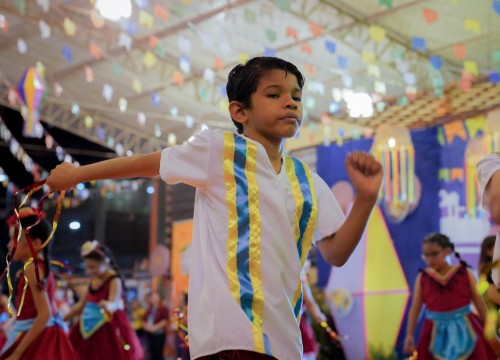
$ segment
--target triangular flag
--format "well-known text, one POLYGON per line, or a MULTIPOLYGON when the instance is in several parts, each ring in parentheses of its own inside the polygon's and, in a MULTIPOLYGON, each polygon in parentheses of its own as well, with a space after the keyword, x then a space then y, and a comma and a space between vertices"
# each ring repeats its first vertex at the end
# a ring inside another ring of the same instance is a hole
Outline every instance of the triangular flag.
POLYGON ((465 21, 464 26, 466 31, 472 31, 477 34, 479 34, 481 33, 481 29, 480 24, 477 20, 469 19, 465 19, 465 21))
POLYGON ((130 51, 132 47, 132 39, 129 35, 124 32, 121 32, 119 35, 118 45, 121 46, 125 47, 128 51, 130 51))
POLYGON ((293 37, 297 42, 298 38, 298 34, 297 29, 296 29, 292 27, 287 27, 286 30, 286 37, 293 37))
POLYGON ((500 83, 500 73, 496 71, 491 71, 489 74, 489 82, 496 84, 500 83))
POLYGON ((307 73, 311 75, 314 75, 315 71, 314 65, 312 64, 305 64, 304 67, 307 73))
POLYGON ((498 0, 493 0, 492 5, 492 7, 494 11, 497 15, 500 15, 500 1, 498 0))
POLYGON ((157 60, 157 59, 155 55, 152 51, 148 50, 144 53, 143 62, 143 64, 148 68, 150 68, 154 66, 156 64, 157 60))
POLYGON ((248 8, 245 8, 244 11, 243 16, 246 22, 250 24, 254 24, 256 21, 256 15, 254 11, 248 8))
POLYGON ((134 78, 132 84, 132 88, 137 94, 141 94, 142 92, 142 85, 141 81, 138 78, 134 78))
POLYGON ((288 12, 289 11, 291 6, 290 1, 291 0, 277 0, 276 3, 276 4, 280 10, 284 12, 288 12))
POLYGON ((370 26, 370 33, 371 39, 375 42, 380 42, 384 40, 386 36, 386 30, 379 26, 374 25, 370 26))
POLYGON ((142 9, 139 13, 139 24, 144 26, 148 28, 148 29, 152 29, 154 25, 154 19, 152 15, 147 12, 143 10, 142 9))
POLYGON ((72 20, 67 17, 66 17, 63 22, 63 27, 65 31, 65 33, 69 36, 74 36, 76 33, 76 25, 72 20))
POLYGON ((393 6, 393 0, 379 0, 379 4, 382 5, 384 5, 388 7, 388 8, 392 8, 393 6))
POLYGON ((44 20, 40 20, 39 23, 39 29, 41 34, 41 38, 43 39, 47 39, 50 38, 51 34, 51 28, 44 20))
POLYGON ((362 59, 363 63, 372 63, 376 62, 376 58, 374 53, 366 50, 363 50, 362 53, 362 59))
POLYGON ((346 57, 342 56, 338 56, 337 59, 338 64, 341 69, 346 69, 348 65, 348 61, 346 57))
POLYGON ((441 69, 443 65, 443 61, 441 57, 436 55, 434 55, 430 57, 429 60, 432 66, 435 70, 439 70, 441 69))
POLYGON ((425 8, 421 11, 423 11, 423 16, 425 21, 429 24, 431 24, 437 21, 438 19, 438 15, 437 11, 427 8, 425 8))
POLYGON ((314 38, 323 36, 323 27, 317 23, 311 22, 309 24, 309 29, 314 38))
POLYGON ((63 45, 61 49, 61 53, 64 59, 68 62, 72 62, 73 56, 73 54, 71 48, 67 45, 63 45))
POLYGON ((217 71, 223 69, 224 66, 223 63, 222 59, 218 57, 217 56, 214 60, 213 68, 217 71))
POLYGON ((328 52, 332 54, 336 52, 336 46, 335 42, 328 40, 325 41, 325 46, 328 52))
POLYGON ((159 42, 159 38, 155 36, 150 36, 149 39, 148 44, 149 42, 149 47, 153 49, 156 48, 159 42))
POLYGON ((272 42, 276 41, 277 36, 276 32, 272 29, 266 29, 266 36, 269 41, 272 42))
POLYGON ((275 57, 276 55, 276 50, 271 48, 265 47, 264 54, 264 56, 271 57, 275 57))
POLYGON ((466 58, 467 54, 467 49, 465 45, 461 44, 455 44, 453 47, 454 54, 457 59, 459 60, 463 60, 466 58))
POLYGON ((239 55, 239 59, 240 63, 245 64, 250 59, 250 55, 247 53, 241 52, 239 55))
POLYGON ((180 71, 176 70, 175 70, 172 76, 172 83, 175 85, 182 85, 184 81, 184 76, 180 71))
POLYGON ((413 37, 412 40, 412 48, 413 50, 425 52, 426 50, 426 40, 422 38, 418 37, 413 37))
POLYGON ((169 13, 168 9, 163 6, 159 4, 156 4, 154 9, 154 13, 156 17, 164 21, 168 21, 169 17, 169 13))
POLYGON ((311 55, 312 55, 312 48, 310 44, 306 43, 302 43, 301 46, 301 52, 304 53, 311 55))
POLYGON ((466 60, 465 62, 464 60, 464 70, 466 74, 474 75, 477 76, 478 74, 477 62, 470 60, 466 60))
POLYGON ((97 60, 99 60, 101 57, 101 51, 100 47, 94 42, 92 41, 91 40, 90 47, 89 51, 92 56, 97 60))
POLYGON ((103 98, 108 102, 110 102, 112 99, 113 93, 114 91, 112 86, 106 83, 103 85, 102 94, 103 98))

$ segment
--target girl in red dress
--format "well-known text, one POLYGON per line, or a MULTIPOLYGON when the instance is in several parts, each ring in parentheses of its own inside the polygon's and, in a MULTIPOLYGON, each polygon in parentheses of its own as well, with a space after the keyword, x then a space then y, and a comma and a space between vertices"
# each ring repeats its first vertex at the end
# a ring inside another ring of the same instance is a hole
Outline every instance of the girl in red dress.
POLYGON ((20 272, 17 285, 16 308, 19 309, 17 318, 13 328, 9 332, 0 353, 0 359, 15 360, 19 359, 26 360, 56 360, 79 359, 65 333, 62 318, 58 315, 54 301, 55 285, 55 279, 50 271, 48 246, 42 248, 42 244, 49 238, 52 230, 48 222, 43 218, 36 224, 40 214, 36 209, 28 208, 22 208, 19 212, 19 218, 22 229, 32 226, 29 230, 32 245, 34 250, 38 255, 38 270, 40 279, 44 286, 44 290, 40 288, 36 278, 35 265, 29 247, 24 230, 19 239, 17 249, 13 251, 14 236, 17 223, 15 216, 9 219, 9 229, 10 241, 8 247, 13 260, 20 260, 24 262, 24 270, 20 272))
POLYGON ((84 243, 81 250, 81 254, 84 260, 87 272, 91 279, 87 292, 65 317, 66 321, 79 314, 79 319, 70 331, 70 340, 82 360, 106 359, 129 360, 140 360, 144 358, 142 346, 135 332, 131 327, 124 308, 122 281, 114 264, 113 257, 109 249, 95 240, 84 243))
POLYGON ((415 330, 422 305, 426 305, 424 322, 416 350, 418 360, 435 359, 475 359, 480 360, 497 359, 483 335, 483 325, 486 319, 487 311, 485 303, 477 292, 474 276, 464 261, 457 265, 451 265, 446 261, 446 257, 454 253, 460 261, 459 254, 454 251, 454 246, 446 235, 434 233, 424 237, 422 256, 428 267, 418 275, 415 282, 413 298, 408 320, 407 333, 404 344, 404 352, 411 352, 415 350, 413 334, 415 330), (479 317, 471 311, 471 301, 479 314, 479 317))

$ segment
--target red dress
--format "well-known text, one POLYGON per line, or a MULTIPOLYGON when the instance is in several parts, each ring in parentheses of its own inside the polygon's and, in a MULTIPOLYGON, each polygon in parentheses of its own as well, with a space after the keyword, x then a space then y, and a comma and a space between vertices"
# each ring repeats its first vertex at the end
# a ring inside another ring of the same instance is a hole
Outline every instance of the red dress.
POLYGON ((308 354, 312 353, 316 354, 318 350, 318 346, 316 340, 315 334, 311 324, 308 321, 306 313, 303 313, 300 320, 299 326, 301 333, 303 348, 303 353, 308 354))
MULTIPOLYGON (((131 327, 125 311, 119 310, 113 313, 110 321, 105 321, 94 331, 87 333, 81 325, 85 316, 85 312, 81 315, 79 320, 71 330, 70 335, 71 342, 82 360, 106 359, 121 360, 142 360, 144 357, 142 346, 135 332, 131 327)), ((114 275, 106 280, 99 288, 94 289, 89 285, 87 302, 94 307, 102 300, 107 300, 109 295, 110 281, 118 275, 114 275)))
MULTIPOLYGON (((23 354, 20 360, 56 360, 79 359, 62 327, 58 325, 46 326, 41 334, 34 340, 23 354)), ((37 311, 33 299, 32 293, 28 285, 26 291, 25 298, 21 313, 16 319, 16 323, 28 322, 37 316, 37 311)), ((51 314, 54 318, 57 313, 57 309, 54 302, 55 286, 55 281, 52 272, 45 282, 46 290, 49 298, 51 314)), ((14 342, 0 357, 2 360, 7 358, 15 349, 26 333, 22 332, 14 342)), ((17 284, 16 309, 19 307, 25 281, 22 273, 17 284)), ((39 264, 40 268, 44 269, 43 264, 39 264)))
MULTIPOLYGON (((427 270, 421 272, 421 280, 422 298, 426 306, 426 311, 441 313, 462 309, 470 305, 471 301, 471 290, 469 277, 467 268, 463 265, 459 265, 450 271, 445 278, 441 278, 435 272, 427 270)), ((483 337, 483 326, 478 316, 469 311, 465 316, 468 321, 468 326, 473 332, 477 340, 467 359, 487 360, 496 358, 492 350, 483 337)), ((417 349, 419 360, 436 359, 429 349, 432 344, 433 334, 434 321, 426 317, 422 330, 417 349)))

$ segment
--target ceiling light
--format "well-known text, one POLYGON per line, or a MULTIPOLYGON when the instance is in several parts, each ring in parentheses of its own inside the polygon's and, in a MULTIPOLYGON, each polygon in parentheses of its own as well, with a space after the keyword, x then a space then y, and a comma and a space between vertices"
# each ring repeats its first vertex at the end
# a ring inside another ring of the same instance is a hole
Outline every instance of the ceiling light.
POLYGON ((123 18, 130 18, 132 11, 131 0, 97 0, 95 7, 104 18, 113 21, 117 21, 123 18))
POLYGON ((349 93, 345 98, 347 105, 349 116, 353 118, 358 118, 362 117, 364 118, 371 117, 374 111, 372 99, 368 94, 364 93, 349 93))
POLYGON ((81 225, 80 222, 76 221, 74 221, 69 224, 69 228, 72 230, 76 230, 80 229, 81 225))

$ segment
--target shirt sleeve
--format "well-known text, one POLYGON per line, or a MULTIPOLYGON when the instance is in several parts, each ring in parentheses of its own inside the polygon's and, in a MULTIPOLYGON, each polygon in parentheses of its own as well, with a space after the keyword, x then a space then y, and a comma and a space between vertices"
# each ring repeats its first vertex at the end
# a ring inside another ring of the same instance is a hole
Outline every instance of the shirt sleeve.
POLYGON ((500 155, 495 154, 488 155, 478 162, 477 167, 477 172, 479 185, 479 189, 481 196, 481 201, 483 208, 488 209, 488 199, 486 189, 486 187, 490 179, 495 172, 500 169, 500 155))
POLYGON ((199 188, 204 188, 210 176, 209 171, 210 167, 211 145, 215 132, 210 130, 206 130, 195 136, 193 140, 185 143, 167 148, 162 151, 160 165, 160 176, 166 183, 171 184, 184 183, 199 188))
POLYGON ((345 216, 332 191, 320 176, 314 173, 314 182, 318 207, 318 214, 317 225, 313 240, 314 246, 320 240, 335 233, 345 221, 345 216))

